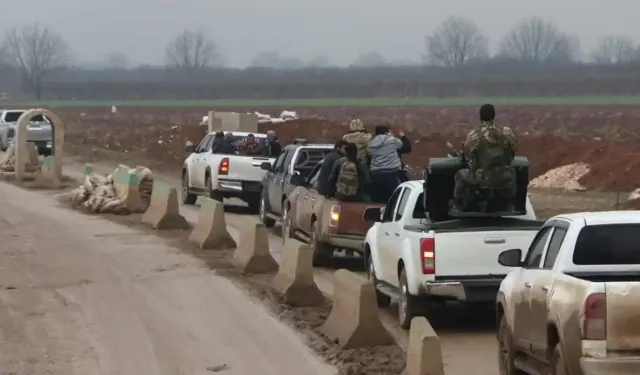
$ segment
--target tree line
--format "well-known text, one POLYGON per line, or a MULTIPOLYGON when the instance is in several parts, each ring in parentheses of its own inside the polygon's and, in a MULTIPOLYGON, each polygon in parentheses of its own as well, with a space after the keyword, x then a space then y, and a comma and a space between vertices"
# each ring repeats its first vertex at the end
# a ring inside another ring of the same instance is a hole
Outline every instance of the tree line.
POLYGON ((423 66, 390 66, 379 53, 372 52, 363 54, 348 68, 331 67, 329 60, 320 55, 307 64, 293 58, 284 58, 274 51, 259 52, 248 69, 224 69, 224 59, 215 41, 202 30, 185 30, 168 41, 165 52, 165 65, 161 67, 147 67, 127 68, 125 54, 114 52, 107 57, 109 68, 90 71, 72 67, 71 49, 59 33, 49 28, 36 24, 6 30, 0 49, 0 85, 19 88, 41 100, 46 85, 49 98, 85 97, 84 93, 101 86, 111 98, 122 98, 124 90, 146 85, 125 95, 151 99, 172 94, 170 90, 177 90, 174 97, 201 95, 205 97, 225 97, 224 91, 235 97, 321 97, 331 96, 354 97, 362 96, 485 95, 489 92, 518 93, 525 95, 565 94, 565 92, 586 89, 585 94, 636 94, 640 88, 635 84, 638 71, 635 64, 640 62, 640 48, 631 37, 619 35, 607 35, 600 38, 585 60, 577 37, 561 30, 552 22, 539 17, 526 18, 518 22, 500 41, 497 53, 490 54, 488 39, 471 19, 450 16, 425 37, 423 66), (571 80, 566 74, 576 77, 571 87, 562 87, 557 74, 564 70, 563 81, 571 80), (546 88, 537 93, 521 87, 532 83, 546 88), (277 67, 294 70, 281 75, 277 67), (575 76, 576 65, 583 74, 575 76), (591 79, 585 86, 584 77, 591 79), (375 89, 371 80, 377 81, 375 89), (610 93, 609 88, 618 87, 610 93))

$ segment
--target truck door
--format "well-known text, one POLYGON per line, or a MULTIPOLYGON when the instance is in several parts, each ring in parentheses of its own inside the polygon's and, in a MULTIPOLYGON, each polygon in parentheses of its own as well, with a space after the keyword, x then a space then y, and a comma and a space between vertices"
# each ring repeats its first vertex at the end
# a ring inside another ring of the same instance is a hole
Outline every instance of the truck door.
POLYGON ((550 237, 552 227, 543 227, 538 233, 534 239, 528 251, 524 261, 524 265, 519 277, 515 284, 513 297, 518 299, 519 302, 514 305, 514 323, 513 332, 514 342, 519 348, 531 353, 532 325, 532 319, 533 319, 530 302, 531 292, 533 285, 533 281, 536 277, 536 272, 540 272, 544 252, 550 237))
POLYGON ((397 278, 394 272, 392 275, 392 270, 396 271, 395 260, 391 260, 391 255, 395 248, 399 248, 399 244, 400 238, 397 224, 394 220, 396 216, 396 212, 400 201, 400 197, 403 190, 411 191, 401 186, 395 190, 384 209, 384 212, 382 216, 380 226, 378 230, 377 247, 379 259, 381 263, 381 267, 377 267, 375 271, 379 280, 390 283, 397 278))
POLYGON ((214 136, 211 134, 204 137, 200 143, 196 148, 189 173, 190 186, 197 189, 205 189, 205 173, 207 157, 207 153, 210 151, 214 136))
POLYGON ((316 203, 319 194, 317 188, 318 180, 322 163, 319 163, 310 174, 307 185, 304 189, 301 189, 300 193, 302 196, 298 197, 298 201, 300 204, 300 210, 295 214, 299 229, 308 234, 310 233, 311 225, 311 218, 313 211, 311 204, 311 199, 316 203))
POLYGON ((279 155, 275 162, 272 177, 269 183, 268 193, 269 195, 269 205, 271 213, 282 214, 282 195, 284 182, 286 173, 290 164, 291 157, 294 151, 291 149, 287 149, 279 155))

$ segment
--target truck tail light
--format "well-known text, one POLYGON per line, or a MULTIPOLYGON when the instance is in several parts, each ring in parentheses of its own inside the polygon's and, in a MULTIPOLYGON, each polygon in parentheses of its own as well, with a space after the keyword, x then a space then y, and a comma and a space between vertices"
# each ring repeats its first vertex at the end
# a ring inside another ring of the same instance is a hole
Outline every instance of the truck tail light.
POLYGON ((424 275, 431 275, 435 274, 436 261, 435 256, 435 238, 420 238, 420 262, 422 265, 422 270, 424 275))
POLYGON ((221 160, 219 165, 218 174, 225 175, 227 175, 229 171, 229 158, 226 157, 221 160))
POLYGON ((583 337, 584 340, 606 340, 606 295, 603 293, 595 293, 588 296, 585 301, 584 308, 583 337))
POLYGON ((338 226, 340 217, 341 207, 339 204, 332 204, 330 210, 330 219, 329 226, 333 228, 335 228, 338 226))

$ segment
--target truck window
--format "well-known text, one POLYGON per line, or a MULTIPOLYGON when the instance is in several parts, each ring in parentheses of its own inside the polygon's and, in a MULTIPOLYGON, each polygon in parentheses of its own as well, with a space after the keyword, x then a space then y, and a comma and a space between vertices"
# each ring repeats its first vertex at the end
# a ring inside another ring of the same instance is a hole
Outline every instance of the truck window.
POLYGON ((198 153, 205 152, 207 149, 207 144, 210 144, 213 138, 213 135, 208 135, 204 137, 196 149, 196 153, 198 153))
POLYGON ((420 194, 415 204, 413 211, 412 217, 415 219, 426 219, 426 211, 424 207, 424 193, 420 193, 420 194))
POLYGON ((309 148, 305 149, 300 149, 294 164, 294 170, 299 172, 304 178, 308 177, 315 166, 324 159, 325 156, 333 150, 325 149, 313 149, 309 148))
POLYGON ((555 227, 548 247, 547 252, 544 263, 543 268, 548 269, 552 269, 558 255, 567 231, 566 229, 562 228, 555 227))
POLYGON ((585 226, 579 233, 576 243, 573 256, 573 263, 577 265, 623 265, 640 264, 640 249, 639 245, 640 241, 640 224, 612 224, 608 225, 603 225, 585 226))
POLYGON ((544 227, 536 236, 533 241, 526 256, 524 263, 526 268, 539 268, 545 246, 546 246, 547 240, 551 231, 552 227, 544 227))
POLYGON ((280 153, 280 154, 275 161, 274 164, 273 172, 275 173, 279 173, 283 171, 286 159, 290 159, 291 151, 291 149, 289 149, 280 153))
POLYGON ((320 171, 322 164, 322 160, 321 162, 317 164, 313 171, 312 171, 310 175, 309 184, 314 187, 315 187, 318 181, 319 175, 320 175, 319 171, 320 171))
POLYGON ((397 221, 401 219, 405 209, 411 192, 411 188, 405 188, 402 193, 398 207, 398 208, 396 212, 394 221, 397 221))
POLYGON ((400 187, 395 190, 387 204, 382 218, 382 222, 391 222, 394 214, 394 210, 397 204, 400 194, 402 190, 402 187, 400 187))

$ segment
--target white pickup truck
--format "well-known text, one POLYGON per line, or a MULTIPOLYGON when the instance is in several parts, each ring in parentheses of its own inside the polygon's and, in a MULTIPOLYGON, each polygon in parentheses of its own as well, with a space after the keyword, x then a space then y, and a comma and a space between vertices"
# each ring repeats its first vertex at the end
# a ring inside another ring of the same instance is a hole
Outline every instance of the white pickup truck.
MULTIPOLYGON (((204 137, 198 146, 187 146, 187 152, 191 153, 184 162, 182 170, 182 199, 184 204, 195 204, 198 195, 204 195, 222 202, 224 198, 237 198, 247 203, 251 209, 257 213, 259 209, 261 186, 261 182, 266 172, 260 168, 263 162, 272 162, 276 159, 265 156, 244 156, 237 154, 217 154, 212 152, 215 133, 213 132, 204 137)), ((266 140, 266 135, 259 133, 233 132, 231 138, 232 143, 238 143, 244 141, 249 134, 253 134, 257 142, 262 143, 266 140)))
POLYGON ((424 205, 424 190, 423 181, 410 181, 402 184, 397 188, 384 208, 370 208, 365 211, 365 220, 375 221, 365 237, 365 260, 369 277, 375 285, 379 307, 389 306, 392 297, 398 298, 400 324, 404 328, 408 328, 413 317, 420 314, 427 302, 463 301, 477 303, 494 303, 500 283, 511 268, 499 265, 496 257, 504 250, 520 247, 528 247, 543 222, 536 220, 530 201, 526 197, 526 215, 513 218, 502 217, 464 218, 435 222, 428 219, 424 205))
POLYGON ((611 375, 623 375, 640 374, 640 211, 615 211, 578 213, 556 216, 545 223, 529 246, 508 250, 499 255, 499 262, 505 266, 514 268, 501 283, 497 302, 497 321, 499 325, 500 362, 500 374, 611 375), (524 261, 522 249, 528 249, 524 261))

